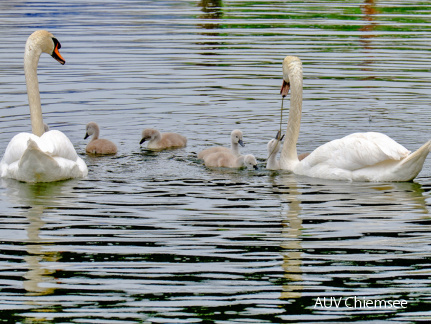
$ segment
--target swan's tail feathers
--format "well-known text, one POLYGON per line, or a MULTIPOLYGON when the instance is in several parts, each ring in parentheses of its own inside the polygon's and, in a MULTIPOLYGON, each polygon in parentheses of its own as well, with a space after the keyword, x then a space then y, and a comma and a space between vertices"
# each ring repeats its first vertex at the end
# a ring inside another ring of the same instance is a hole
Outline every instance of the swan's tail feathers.
POLYGON ((399 167, 400 174, 403 174, 404 179, 399 180, 401 181, 412 181, 419 173, 422 169, 424 163, 427 156, 431 150, 431 140, 423 145, 417 150, 404 159, 400 162, 399 167))
POLYGON ((22 181, 29 182, 45 182, 56 181, 51 179, 51 175, 55 174, 55 170, 58 169, 58 164, 54 158, 50 155, 42 151, 34 140, 28 138, 27 148, 21 158, 18 166, 19 174, 17 178, 22 181))

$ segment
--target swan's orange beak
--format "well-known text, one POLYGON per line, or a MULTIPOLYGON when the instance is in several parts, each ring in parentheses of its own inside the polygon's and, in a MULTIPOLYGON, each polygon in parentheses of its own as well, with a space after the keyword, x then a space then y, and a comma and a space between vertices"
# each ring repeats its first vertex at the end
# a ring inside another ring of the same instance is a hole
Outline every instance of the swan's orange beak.
POLYGON ((289 83, 284 80, 283 81, 282 86, 280 92, 280 93, 282 96, 283 97, 287 96, 288 93, 290 88, 290 83, 289 83))
POLYGON ((53 58, 57 60, 60 64, 64 65, 65 64, 65 60, 64 59, 61 55, 59 51, 59 50, 61 47, 61 45, 59 41, 55 38, 53 38, 54 44, 55 46, 52 55, 53 58))

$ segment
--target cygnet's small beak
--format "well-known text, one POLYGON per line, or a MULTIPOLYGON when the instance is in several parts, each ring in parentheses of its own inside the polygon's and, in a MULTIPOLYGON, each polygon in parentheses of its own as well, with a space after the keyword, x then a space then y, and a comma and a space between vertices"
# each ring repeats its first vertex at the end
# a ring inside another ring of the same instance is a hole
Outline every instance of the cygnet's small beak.
POLYGON ((140 145, 146 141, 146 138, 142 138, 140 141, 140 145))
POLYGON ((245 144, 244 143, 241 139, 237 142, 243 147, 245 147, 245 144))
POLYGON ((257 170, 259 169, 257 165, 253 165, 253 167, 256 171, 257 170))
POLYGON ((86 132, 84 139, 87 139, 89 136, 88 132, 87 134, 86 132))
POLYGON ((280 133, 281 135, 280 131, 277 131, 277 133, 275 139, 279 141, 282 141, 284 137, 284 133, 280 138, 280 133))

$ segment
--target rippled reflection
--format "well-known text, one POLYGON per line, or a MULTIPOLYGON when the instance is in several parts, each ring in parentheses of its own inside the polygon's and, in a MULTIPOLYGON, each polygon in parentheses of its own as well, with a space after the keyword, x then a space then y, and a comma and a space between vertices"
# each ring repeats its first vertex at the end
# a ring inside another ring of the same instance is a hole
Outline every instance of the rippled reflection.
POLYGON ((288 283, 283 286, 283 291, 281 295, 281 299, 299 298, 303 295, 301 293, 303 288, 302 283, 303 279, 302 274, 302 259, 303 249, 301 243, 302 220, 300 216, 301 214, 301 194, 293 174, 291 178, 286 184, 289 188, 286 193, 283 194, 281 198, 289 203, 288 211, 285 218, 282 222, 282 237, 286 239, 281 246, 285 252, 283 254, 283 263, 282 267, 285 273, 283 278, 286 278, 288 283))
MULTIPOLYGON (((200 6, 203 13, 199 18, 206 19, 217 19, 221 18, 223 14, 222 10, 223 2, 222 0, 201 0, 198 5, 199 6, 200 6)), ((214 25, 204 25, 203 28, 210 29, 214 28, 214 25)))
POLYGON ((30 209, 27 214, 29 225, 27 229, 28 241, 26 245, 28 255, 24 259, 28 266, 29 271, 25 274, 24 289, 28 291, 28 295, 45 295, 52 294, 55 290, 48 285, 54 281, 53 276, 55 273, 55 267, 49 269, 44 267, 43 264, 54 263, 60 259, 60 254, 57 252, 49 252, 45 251, 46 246, 50 244, 49 242, 45 242, 39 237, 41 228, 45 224, 41 219, 43 212, 43 206, 35 206, 30 209))
MULTIPOLYGON (((372 52, 373 48, 372 43, 372 39, 376 37, 373 33, 376 27, 377 22, 374 17, 378 12, 376 5, 374 0, 365 0, 363 5, 361 6, 361 10, 364 15, 364 21, 367 23, 359 30, 364 33, 360 36, 361 42, 364 52, 366 59, 363 63, 363 71, 372 71, 372 68, 367 67, 373 64, 374 60, 372 52)), ((365 78, 365 80, 371 79, 376 77, 371 75, 370 75, 365 78)))
MULTIPOLYGON (((18 216, 25 220, 25 235, 22 239, 23 254, 22 261, 25 271, 21 278, 15 278, 18 282, 22 281, 22 286, 25 291, 20 308, 28 309, 30 313, 23 315, 25 323, 42 322, 49 322, 50 315, 42 315, 52 313, 58 304, 50 295, 54 295, 59 282, 56 274, 61 265, 61 253, 55 241, 43 235, 43 229, 50 226, 50 210, 61 206, 65 197, 76 196, 72 191, 73 181, 47 184, 26 184, 11 180, 2 180, 2 185, 7 188, 8 200, 19 206, 21 211, 18 216)), ((20 251, 21 242, 12 240, 16 249, 20 251)))

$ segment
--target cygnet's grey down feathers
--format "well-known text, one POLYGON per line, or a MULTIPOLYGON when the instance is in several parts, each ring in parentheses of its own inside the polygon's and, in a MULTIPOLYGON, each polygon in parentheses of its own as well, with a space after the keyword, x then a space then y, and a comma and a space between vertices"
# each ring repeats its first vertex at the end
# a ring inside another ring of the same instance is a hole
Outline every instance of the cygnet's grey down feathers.
POLYGON ((160 133, 157 129, 149 128, 142 131, 142 138, 140 144, 144 143, 144 142, 148 141, 147 148, 151 150, 160 150, 185 147, 187 144, 187 138, 177 133, 168 132, 166 133, 160 133))
POLYGON ((117 154, 117 148, 115 144, 111 141, 106 139, 99 139, 99 127, 96 122, 91 122, 86 125, 86 134, 84 138, 86 140, 89 136, 93 136, 91 140, 86 147, 86 152, 93 154, 105 154, 103 155, 112 154, 117 154))

